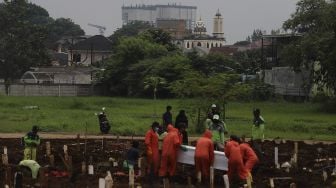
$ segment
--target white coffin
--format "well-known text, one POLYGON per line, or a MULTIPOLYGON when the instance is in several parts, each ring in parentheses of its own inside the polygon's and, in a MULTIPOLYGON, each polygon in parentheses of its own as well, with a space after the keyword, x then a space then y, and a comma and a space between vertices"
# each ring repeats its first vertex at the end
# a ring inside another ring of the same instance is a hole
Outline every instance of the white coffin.
MULTIPOLYGON (((194 162, 195 147, 182 145, 187 148, 187 151, 180 150, 178 154, 178 162, 181 163, 186 164, 195 165, 194 162)), ((228 160, 225 155, 224 152, 215 151, 214 160, 214 168, 219 170, 223 170, 227 171, 228 169, 228 160)))

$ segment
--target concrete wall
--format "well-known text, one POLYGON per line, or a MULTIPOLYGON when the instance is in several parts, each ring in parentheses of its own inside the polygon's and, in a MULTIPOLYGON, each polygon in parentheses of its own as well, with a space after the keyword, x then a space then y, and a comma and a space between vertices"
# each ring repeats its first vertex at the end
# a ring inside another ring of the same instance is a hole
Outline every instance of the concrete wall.
POLYGON ((5 85, 1 83, 0 84, 0 97, 2 95, 6 95, 5 85))
MULTIPOLYGON (((9 88, 9 96, 85 96, 102 95, 103 91, 102 87, 89 85, 81 85, 61 84, 57 85, 55 84, 51 85, 33 84, 12 84, 9 88)), ((4 94, 6 94, 4 85, 0 84, 0 94, 6 95, 4 94)))
POLYGON ((275 67, 271 69, 273 70, 265 70, 265 75, 264 82, 271 85, 275 86, 275 93, 283 95, 300 96, 306 96, 310 94, 310 90, 309 86, 311 85, 310 82, 311 82, 310 77, 309 71, 295 72, 289 67, 275 67))

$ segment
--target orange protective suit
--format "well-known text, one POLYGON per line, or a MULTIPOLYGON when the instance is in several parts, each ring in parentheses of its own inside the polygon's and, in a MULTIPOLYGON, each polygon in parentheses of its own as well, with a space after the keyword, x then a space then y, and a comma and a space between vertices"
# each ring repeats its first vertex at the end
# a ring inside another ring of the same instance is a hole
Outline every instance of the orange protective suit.
POLYGON ((231 140, 232 141, 227 142, 227 143, 224 150, 225 154, 228 159, 228 175, 229 179, 236 179, 238 178, 242 180, 246 180, 247 176, 248 178, 248 173, 244 166, 242 156, 240 150, 239 143, 231 140))
POLYGON ((151 129, 146 133, 145 140, 146 149, 148 167, 147 171, 149 174, 151 170, 151 168, 156 176, 158 174, 159 166, 159 146, 158 142, 159 138, 157 133, 152 129, 151 129))
POLYGON ((251 172, 255 164, 259 162, 259 160, 256 154, 250 146, 246 143, 242 143, 241 145, 240 143, 240 149, 243 160, 243 162, 245 167, 248 172, 251 172))
POLYGON ((203 177, 208 177, 210 176, 210 166, 212 166, 214 161, 214 145, 211 139, 212 138, 212 134, 211 131, 207 130, 206 130, 201 138, 198 139, 197 142, 195 150, 195 163, 196 171, 197 173, 201 171, 203 177))
POLYGON ((177 157, 180 145, 181 145, 182 141, 181 136, 180 138, 178 130, 171 125, 168 125, 167 130, 168 133, 163 140, 162 149, 161 166, 159 172, 159 176, 163 177, 167 175, 167 171, 170 177, 175 175, 177 161, 177 157))

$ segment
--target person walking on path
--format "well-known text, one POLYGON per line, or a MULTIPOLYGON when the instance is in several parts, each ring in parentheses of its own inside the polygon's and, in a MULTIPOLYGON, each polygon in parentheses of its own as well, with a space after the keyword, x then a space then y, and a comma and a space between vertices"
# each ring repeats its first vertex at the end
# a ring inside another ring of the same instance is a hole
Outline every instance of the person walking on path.
POLYGON ((253 112, 254 120, 253 118, 252 133, 252 139, 255 140, 263 140, 264 138, 265 122, 265 121, 261 115, 261 113, 260 109, 255 109, 253 112))
POLYGON ((36 161, 36 156, 37 148, 40 144, 40 139, 38 134, 37 134, 39 130, 38 126, 33 126, 31 131, 23 138, 25 148, 24 151, 24 160, 32 160, 36 161))

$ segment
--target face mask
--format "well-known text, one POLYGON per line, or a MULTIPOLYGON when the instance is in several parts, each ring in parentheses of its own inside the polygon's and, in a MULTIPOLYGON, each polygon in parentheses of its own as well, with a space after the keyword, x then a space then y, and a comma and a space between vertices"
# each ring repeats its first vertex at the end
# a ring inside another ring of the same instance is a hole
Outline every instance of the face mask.
POLYGON ((153 129, 155 130, 153 131, 158 132, 159 130, 159 128, 157 127, 153 129))

